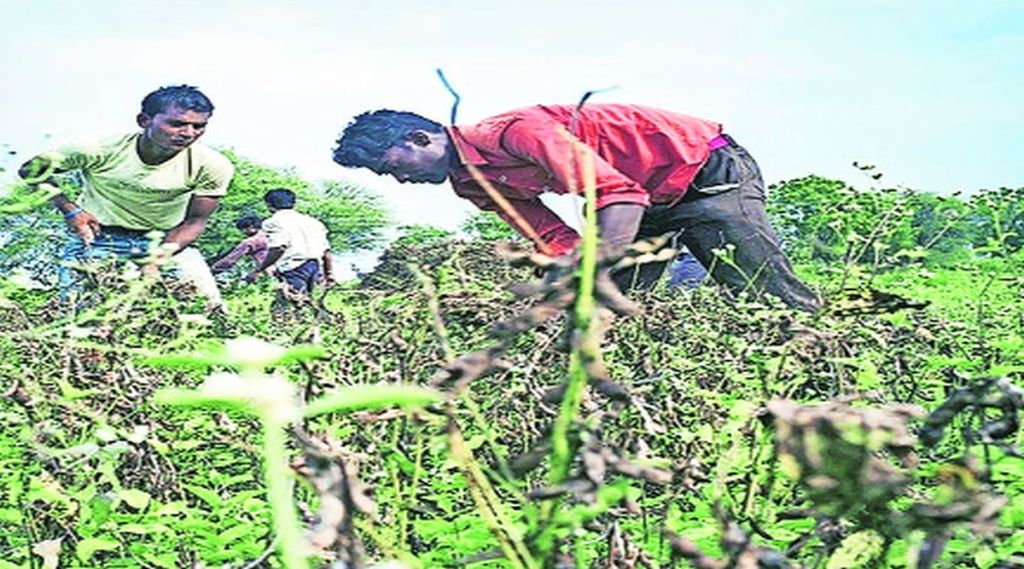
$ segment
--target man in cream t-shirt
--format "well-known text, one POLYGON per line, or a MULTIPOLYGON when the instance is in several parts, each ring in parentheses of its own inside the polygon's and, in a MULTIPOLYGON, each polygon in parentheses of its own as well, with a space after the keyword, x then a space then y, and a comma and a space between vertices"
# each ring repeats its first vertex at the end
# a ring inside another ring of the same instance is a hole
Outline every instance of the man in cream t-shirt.
POLYGON ((268 248, 267 256, 261 264, 245 278, 247 282, 254 282, 261 273, 272 267, 276 270, 278 278, 286 283, 292 293, 310 295, 321 273, 327 286, 334 282, 331 252, 326 228, 319 220, 294 210, 295 194, 290 190, 281 188, 268 191, 263 199, 272 215, 263 221, 262 228, 266 235, 268 248))
POLYGON ((196 142, 204 133, 214 107, 208 98, 195 87, 182 85, 161 88, 144 97, 137 121, 142 131, 107 139, 70 144, 35 158, 23 167, 19 174, 30 184, 55 183, 48 175, 78 170, 83 181, 82 190, 74 201, 60 192, 50 200, 64 216, 70 235, 64 251, 60 278, 62 293, 77 289, 82 274, 69 265, 98 259, 121 258, 149 261, 143 272, 155 272, 162 259, 170 258, 181 272, 183 279, 191 282, 214 304, 220 304, 220 296, 210 271, 200 253, 190 246, 201 233, 220 198, 225 194, 233 173, 233 166, 222 154, 196 142), (157 251, 149 251, 152 231, 162 232, 162 243, 157 251))

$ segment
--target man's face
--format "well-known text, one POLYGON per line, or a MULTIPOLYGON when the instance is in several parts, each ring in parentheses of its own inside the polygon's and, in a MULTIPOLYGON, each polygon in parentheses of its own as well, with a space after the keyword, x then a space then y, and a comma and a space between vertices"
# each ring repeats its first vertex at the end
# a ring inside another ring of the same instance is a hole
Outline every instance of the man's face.
POLYGON ((248 226, 243 229, 243 231, 246 235, 250 237, 255 235, 260 231, 259 227, 252 226, 248 226))
POLYGON ((447 179, 449 163, 448 151, 449 145, 446 133, 431 133, 424 131, 415 131, 401 144, 390 148, 383 155, 378 173, 384 175, 390 174, 401 183, 442 183, 447 179))
POLYGON ((184 110, 174 105, 172 105, 153 116, 139 114, 139 124, 143 129, 143 135, 152 143, 161 149, 171 153, 176 153, 186 148, 202 136, 205 131, 210 114, 189 110, 184 110))

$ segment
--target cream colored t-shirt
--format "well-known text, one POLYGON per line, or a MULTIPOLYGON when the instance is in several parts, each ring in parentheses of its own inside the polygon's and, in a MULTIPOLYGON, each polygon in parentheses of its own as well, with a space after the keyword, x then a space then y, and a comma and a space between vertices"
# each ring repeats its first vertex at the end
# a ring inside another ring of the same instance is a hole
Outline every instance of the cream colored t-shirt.
POLYGON ((325 252, 329 250, 328 234, 326 228, 319 220, 291 209, 278 210, 263 222, 262 226, 267 238, 268 248, 283 247, 284 251, 281 258, 274 264, 277 271, 286 271, 297 267, 310 259, 321 259, 325 252))
POLYGON ((225 194, 233 173, 233 166, 227 158, 218 152, 200 143, 194 143, 167 161, 157 165, 147 165, 139 157, 136 144, 140 133, 115 138, 67 145, 47 155, 64 171, 80 170, 84 184, 81 194, 75 199, 78 205, 96 216, 101 224, 140 230, 167 230, 180 224, 184 219, 191 196, 221 196, 225 194))

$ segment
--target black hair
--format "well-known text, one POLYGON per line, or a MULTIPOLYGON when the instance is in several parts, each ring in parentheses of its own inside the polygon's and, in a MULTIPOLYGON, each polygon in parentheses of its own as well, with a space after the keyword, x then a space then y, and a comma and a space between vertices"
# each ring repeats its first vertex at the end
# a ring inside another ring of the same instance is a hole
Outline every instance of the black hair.
POLYGON ((410 112, 383 109, 356 116, 346 127, 337 141, 337 145, 333 150, 333 160, 342 166, 355 168, 364 167, 380 174, 383 155, 388 149, 399 145, 407 139, 409 133, 416 130, 421 130, 433 133, 443 132, 443 126, 439 123, 410 112))
POLYGON ((264 196, 265 203, 269 206, 279 210, 284 209, 293 209, 296 199, 295 193, 289 189, 281 188, 268 191, 264 196))
POLYGON ((164 86, 150 93, 142 100, 141 109, 142 113, 151 117, 165 111, 173 105, 183 110, 189 110, 204 113, 213 113, 214 106, 208 97, 195 87, 187 85, 180 85, 176 86, 164 86))
POLYGON ((240 230, 252 227, 257 228, 261 228, 263 219, 261 217, 254 214, 245 214, 238 218, 235 223, 235 227, 240 230))

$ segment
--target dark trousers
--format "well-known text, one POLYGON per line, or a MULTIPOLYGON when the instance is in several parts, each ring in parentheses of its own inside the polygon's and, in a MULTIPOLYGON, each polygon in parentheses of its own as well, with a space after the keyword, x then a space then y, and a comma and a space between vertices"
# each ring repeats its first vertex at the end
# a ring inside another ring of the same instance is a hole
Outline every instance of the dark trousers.
MULTIPOLYGON (((714 279, 736 293, 741 291, 766 292, 777 297, 791 307, 810 312, 819 307, 819 301, 812 291, 796 276, 788 260, 780 248, 778 239, 771 227, 765 209, 765 188, 761 173, 756 163, 744 148, 732 142, 726 146, 713 151, 708 161, 695 178, 686 194, 676 204, 655 204, 647 209, 642 219, 637 240, 673 233, 708 270, 714 279), (715 250, 724 251, 726 259, 716 257, 715 250)), ((649 263, 613 276, 621 288, 645 288, 653 286, 664 270, 666 263, 649 263)))
MULTIPOLYGON (((290 292, 294 294, 311 295, 320 273, 319 260, 311 259, 292 269, 277 272, 277 278, 286 284, 290 292)), ((272 305, 272 311, 277 312, 286 310, 290 304, 288 296, 279 290, 272 305)))
POLYGON ((315 259, 311 259, 294 268, 284 271, 277 272, 279 278, 286 283, 292 292, 304 294, 311 294, 320 273, 319 261, 315 259))

